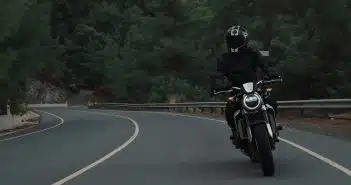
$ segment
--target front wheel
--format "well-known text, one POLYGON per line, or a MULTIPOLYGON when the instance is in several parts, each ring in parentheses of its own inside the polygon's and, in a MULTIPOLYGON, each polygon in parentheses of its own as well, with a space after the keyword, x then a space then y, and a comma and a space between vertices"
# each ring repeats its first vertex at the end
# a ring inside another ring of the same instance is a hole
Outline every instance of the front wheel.
POLYGON ((253 129, 254 136, 256 143, 257 148, 261 164, 261 168, 263 171, 263 175, 266 176, 273 176, 275 172, 275 166, 272 152, 269 139, 269 135, 267 131, 266 126, 265 124, 258 124, 260 125, 256 125, 253 129))

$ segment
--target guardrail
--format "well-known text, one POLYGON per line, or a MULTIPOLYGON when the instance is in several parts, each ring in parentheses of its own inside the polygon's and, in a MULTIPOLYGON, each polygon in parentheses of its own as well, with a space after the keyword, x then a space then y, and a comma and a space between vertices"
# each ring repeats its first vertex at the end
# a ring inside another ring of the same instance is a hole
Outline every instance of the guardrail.
POLYGON ((66 103, 62 103, 60 104, 28 104, 27 107, 32 108, 51 108, 49 107, 53 108, 64 107, 68 107, 68 104, 66 103))
MULTIPOLYGON (((128 110, 155 110, 189 112, 219 112, 223 114, 225 106, 225 102, 186 102, 182 103, 159 103, 137 104, 115 103, 98 103, 90 104, 87 108, 101 108, 105 109, 128 110)), ((299 110, 302 116, 304 115, 304 111, 308 109, 314 109, 321 110, 325 112, 325 116, 332 117, 329 113, 331 111, 340 110, 344 111, 350 109, 351 111, 351 99, 319 99, 315 100, 304 100, 282 101, 278 101, 278 110, 299 110)))
MULTIPOLYGON (((302 100, 282 101, 278 101, 278 105, 279 109, 351 109, 351 99, 320 99, 316 100, 302 100)), ((94 103, 88 106, 93 108, 97 107, 101 107, 130 108, 185 108, 189 107, 196 108, 225 108, 225 102, 185 102, 183 103, 156 103, 138 104, 116 103, 94 103)))

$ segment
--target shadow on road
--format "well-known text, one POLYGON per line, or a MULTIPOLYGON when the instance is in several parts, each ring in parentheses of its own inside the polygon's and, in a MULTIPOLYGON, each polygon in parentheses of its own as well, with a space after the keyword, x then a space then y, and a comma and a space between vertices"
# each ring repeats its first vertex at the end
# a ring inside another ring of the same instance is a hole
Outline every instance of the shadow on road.
MULTIPOLYGON (((236 159, 225 160, 221 160, 201 162, 193 163, 195 162, 182 163, 178 164, 177 170, 178 168, 179 172, 183 179, 185 177, 191 179, 198 178, 212 180, 222 179, 223 180, 248 179, 260 179, 265 178, 262 173, 259 163, 253 163, 248 159, 244 158, 236 159)), ((278 159, 276 159, 276 173, 274 177, 265 177, 269 179, 272 178, 278 180, 288 179, 296 177, 296 175, 299 175, 295 170, 291 169, 291 170, 295 171, 293 176, 285 170, 288 169, 287 164, 286 164, 278 159)))
POLYGON ((251 163, 248 159, 234 159, 232 160, 223 160, 211 161, 200 163, 183 163, 179 164, 179 168, 180 172, 178 172, 182 175, 189 175, 189 179, 190 178, 198 177, 208 179, 226 179, 230 180, 240 178, 261 178, 262 176, 261 170, 259 164, 255 164, 251 163))

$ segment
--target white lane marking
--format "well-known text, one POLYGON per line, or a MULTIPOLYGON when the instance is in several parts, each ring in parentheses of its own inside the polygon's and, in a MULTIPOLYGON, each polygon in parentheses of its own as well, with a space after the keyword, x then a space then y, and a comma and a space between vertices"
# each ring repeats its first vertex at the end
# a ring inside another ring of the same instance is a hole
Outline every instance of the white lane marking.
POLYGON ((41 112, 48 114, 57 118, 60 120, 60 123, 57 124, 47 128, 24 134, 12 137, 11 137, 4 139, 0 140, 0 142, 11 140, 24 137, 25 136, 27 136, 42 132, 47 131, 62 125, 64 123, 64 119, 54 114, 48 112, 42 111, 38 111, 41 112))
MULTIPOLYGON (((351 176, 351 170, 332 160, 319 154, 308 149, 291 141, 288 140, 281 137, 279 137, 280 140, 288 144, 316 158, 333 167, 344 173, 349 176, 351 176)), ((178 113, 161 112, 143 111, 137 111, 140 112, 162 114, 167 114, 177 116, 189 117, 206 120, 214 121, 218 122, 225 123, 225 121, 211 118, 197 116, 180 114, 178 113)), ((126 112, 137 112, 135 111, 123 111, 126 112)))
POLYGON ((323 156, 308 149, 304 147, 286 139, 280 137, 279 139, 284 142, 289 144, 311 155, 321 160, 335 168, 343 172, 349 176, 351 176, 351 170, 350 170, 343 166, 323 156))
POLYGON ((139 128, 138 123, 134 120, 128 117, 123 116, 119 115, 106 113, 100 112, 87 111, 77 110, 73 110, 76 111, 88 113, 93 113, 97 114, 113 116, 123 118, 128 120, 134 125, 135 129, 133 135, 124 143, 117 148, 112 151, 101 158, 90 164, 77 171, 66 177, 52 184, 53 185, 61 185, 75 178, 89 170, 97 166, 101 163, 105 161, 113 156, 117 153, 124 149, 126 147, 133 142, 138 135, 139 133, 139 128))

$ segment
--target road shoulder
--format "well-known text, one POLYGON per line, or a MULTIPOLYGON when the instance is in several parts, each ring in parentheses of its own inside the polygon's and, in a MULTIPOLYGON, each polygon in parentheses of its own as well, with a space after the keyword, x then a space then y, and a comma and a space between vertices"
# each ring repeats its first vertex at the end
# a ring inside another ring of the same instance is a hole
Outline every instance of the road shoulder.
POLYGON ((0 137, 19 132, 35 127, 36 125, 40 123, 41 115, 37 113, 34 111, 28 111, 28 112, 21 116, 7 115, 1 116, 1 119, 2 125, 0 128, 0 137))

